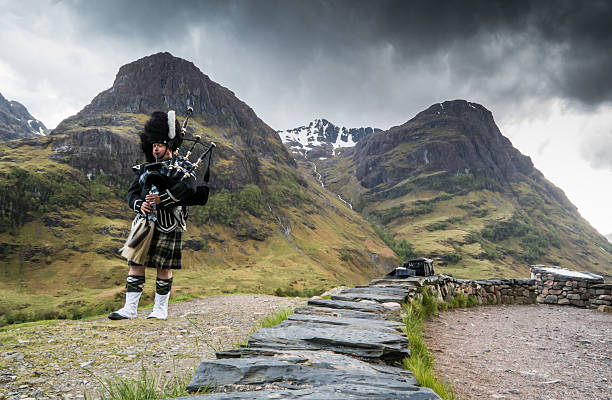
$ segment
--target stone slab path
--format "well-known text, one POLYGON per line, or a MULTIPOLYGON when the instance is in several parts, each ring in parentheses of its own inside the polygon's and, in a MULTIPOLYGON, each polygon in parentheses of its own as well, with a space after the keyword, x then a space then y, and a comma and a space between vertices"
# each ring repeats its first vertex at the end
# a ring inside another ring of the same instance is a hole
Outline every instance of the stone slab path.
POLYGON ((399 367, 402 359, 410 355, 408 340, 402 332, 399 320, 399 304, 415 293, 416 287, 409 282, 391 287, 378 286, 374 283, 368 286, 345 290, 327 300, 309 300, 307 306, 297 309, 295 314, 279 325, 257 331, 248 338, 248 346, 236 349, 217 353, 217 360, 207 360, 200 364, 188 386, 188 390, 195 391, 203 387, 214 386, 215 393, 181 398, 206 400, 221 399, 308 399, 314 400, 347 399, 395 399, 434 400, 439 398, 432 390, 418 386, 411 372, 399 367))

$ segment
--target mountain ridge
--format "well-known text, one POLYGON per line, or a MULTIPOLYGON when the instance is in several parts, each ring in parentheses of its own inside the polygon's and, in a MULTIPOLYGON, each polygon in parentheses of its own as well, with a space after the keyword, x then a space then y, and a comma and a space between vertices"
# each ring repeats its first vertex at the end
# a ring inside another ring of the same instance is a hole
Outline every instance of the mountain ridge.
POLYGON ((405 123, 366 137, 351 148, 331 159, 311 159, 326 186, 346 199, 363 215, 388 230, 396 241, 406 240, 418 254, 428 254, 437 260, 441 271, 468 278, 476 278, 481 274, 497 275, 504 271, 528 272, 528 263, 564 264, 573 269, 580 268, 607 276, 611 275, 612 245, 585 221, 562 191, 550 182, 535 167, 530 158, 520 153, 496 126, 492 113, 483 106, 462 99, 433 104, 405 123))
POLYGON ((0 139, 8 140, 37 137, 47 135, 49 131, 46 127, 43 122, 32 116, 24 105, 16 101, 10 101, 3 97, 0 92, 0 139))

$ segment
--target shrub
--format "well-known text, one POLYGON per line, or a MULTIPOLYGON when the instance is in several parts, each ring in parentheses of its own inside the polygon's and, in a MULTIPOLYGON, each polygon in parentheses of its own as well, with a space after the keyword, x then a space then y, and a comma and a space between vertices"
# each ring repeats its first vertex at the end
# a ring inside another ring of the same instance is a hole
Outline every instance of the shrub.
POLYGON ((285 289, 277 288, 274 292, 274 294, 279 297, 311 297, 316 296, 324 292, 324 289, 318 289, 308 288, 300 290, 289 287, 285 289))
POLYGON ((398 256, 402 264, 415 257, 417 255, 414 251, 413 246, 404 239, 397 242, 395 240, 390 234, 385 231, 381 227, 374 225, 374 230, 378 235, 398 256))
POLYGON ((454 253, 447 254, 442 257, 443 260, 450 264, 454 264, 458 262, 462 259, 462 256, 459 254, 455 252, 452 252, 454 253))
POLYGON ((431 224, 426 227, 427 230, 430 231, 442 230, 446 229, 449 225, 450 224, 446 221, 439 221, 431 224))
MULTIPOLYGON (((523 212, 516 212, 509 220, 505 221, 497 222, 486 227, 482 232, 482 237, 493 242, 500 242, 507 239, 514 238, 520 238, 519 242, 524 252, 523 259, 527 262, 532 263, 542 256, 551 245, 560 249, 561 244, 561 240, 558 233, 554 227, 548 226, 544 232, 537 227, 529 216, 523 212)), ((489 257, 493 255, 496 259, 496 254, 492 254, 483 246, 488 259, 495 259, 489 257)))
POLYGON ((26 170, 18 167, 13 167, 8 172, 0 174, 0 185, 4 188, 0 193, 0 231, 4 231, 22 226, 29 212, 41 213, 47 211, 50 206, 65 206, 78 207, 86 199, 87 191, 83 181, 84 177, 64 173, 52 172, 39 173, 26 170))
POLYGON ((264 213, 264 206, 263 195, 261 189, 257 186, 252 184, 248 184, 238 192, 236 202, 239 209, 249 212, 252 215, 257 217, 264 213))
POLYGON ((350 255, 349 251, 347 247, 344 247, 342 251, 341 252, 340 259, 345 262, 349 260, 350 256, 350 255))

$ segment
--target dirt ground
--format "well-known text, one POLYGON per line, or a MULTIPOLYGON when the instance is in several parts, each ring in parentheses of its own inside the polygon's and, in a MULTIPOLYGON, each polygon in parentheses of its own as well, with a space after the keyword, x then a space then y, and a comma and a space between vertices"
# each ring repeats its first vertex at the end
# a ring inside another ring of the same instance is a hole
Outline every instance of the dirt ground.
POLYGON ((203 359, 215 359, 215 351, 232 349, 236 344, 244 342, 260 320, 282 308, 302 304, 305 300, 259 295, 228 295, 202 298, 169 305, 169 319, 162 321, 145 319, 151 310, 139 310, 139 318, 131 320, 113 321, 103 318, 86 321, 59 321, 53 324, 45 324, 15 329, 0 333, 0 400, 84 399, 86 393, 91 398, 98 398, 104 379, 136 378, 143 369, 163 380, 188 376, 203 359))
POLYGON ((459 400, 478 399, 553 400, 569 399, 612 400, 612 314, 566 306, 529 305, 525 306, 489 306, 445 312, 429 321, 426 326, 425 339, 436 360, 435 364, 436 372, 444 379, 450 381, 459 400))
MULTIPOLYGON (((212 359, 216 350, 228 349, 245 340, 259 320, 282 307, 297 305, 304 300, 252 295, 232 295, 204 298, 170 305, 170 317, 166 322, 142 318, 126 321, 111 321, 105 318, 87 321, 60 321, 54 324, 27 327, 0 333, 0 399, 83 399, 86 392, 95 399, 100 387, 100 379, 115 377, 136 377, 142 368, 167 377, 188 373, 204 359, 212 359)), ((490 306, 445 312, 427 322, 425 339, 436 360, 436 370, 441 377, 452 382, 456 394, 460 400, 477 399, 553 400, 569 399, 612 400, 612 315, 573 307, 537 305, 533 306, 490 306)), ((141 317, 145 317, 151 310, 141 310, 141 317)))

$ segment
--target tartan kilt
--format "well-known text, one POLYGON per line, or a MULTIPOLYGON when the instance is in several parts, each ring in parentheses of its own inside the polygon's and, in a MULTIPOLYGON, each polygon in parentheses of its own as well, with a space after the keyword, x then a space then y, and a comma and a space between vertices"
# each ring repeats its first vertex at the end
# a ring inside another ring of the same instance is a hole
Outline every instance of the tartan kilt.
MULTIPOLYGON (((182 232, 180 229, 167 233, 160 232, 159 230, 155 229, 152 237, 151 246, 149 250, 144 264, 146 267, 166 269, 181 269, 182 232)), ((140 264, 137 264, 129 260, 127 265, 140 266, 140 264)))

